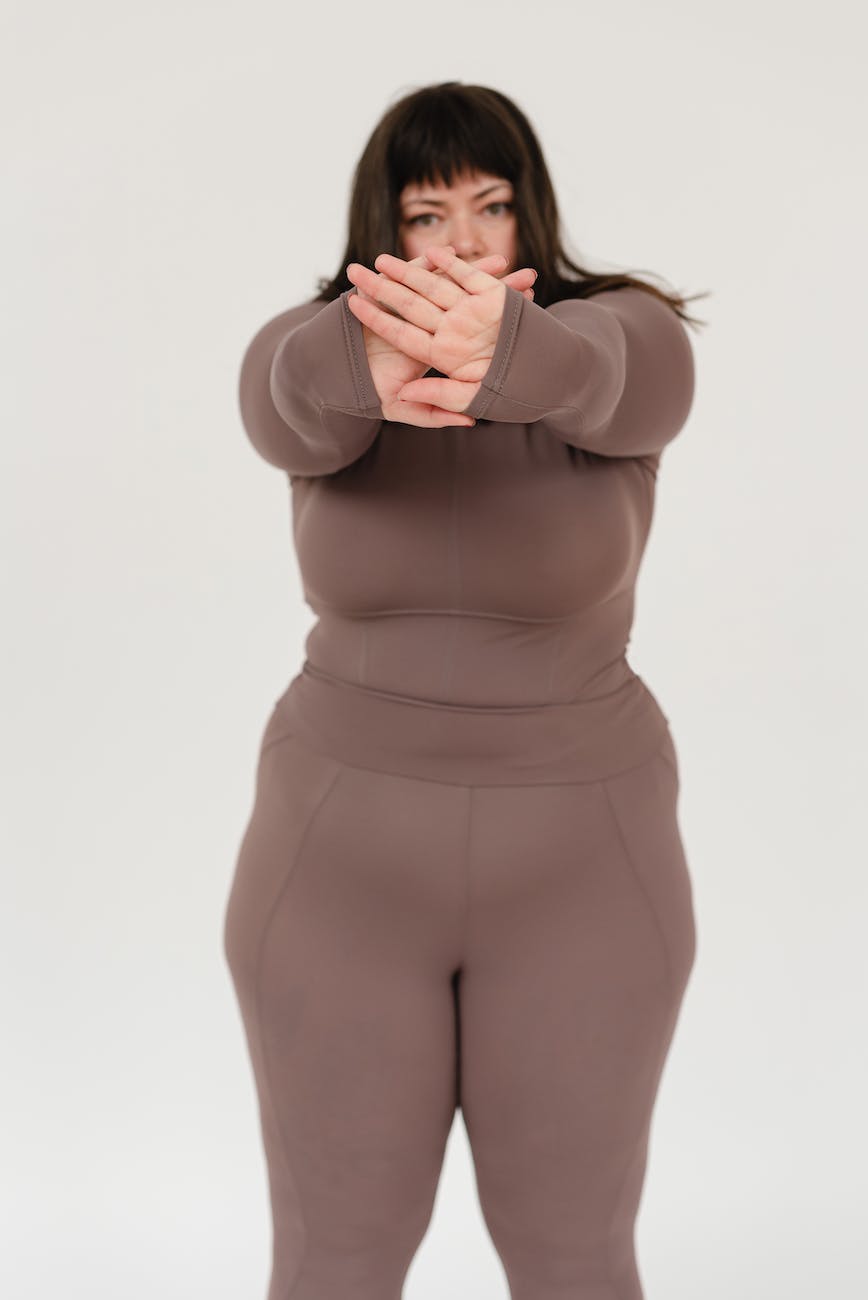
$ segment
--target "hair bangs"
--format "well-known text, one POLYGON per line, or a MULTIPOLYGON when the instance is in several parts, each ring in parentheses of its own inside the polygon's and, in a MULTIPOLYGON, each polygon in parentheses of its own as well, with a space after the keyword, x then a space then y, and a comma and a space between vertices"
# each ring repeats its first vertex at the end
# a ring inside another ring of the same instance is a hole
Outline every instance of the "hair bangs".
POLYGON ((499 115, 479 111, 479 106, 464 103, 460 94, 446 94, 442 92, 436 95, 418 95, 392 136, 389 148, 389 173, 394 192, 398 195, 407 184, 443 183, 451 186, 459 176, 475 172, 501 176, 513 183, 519 178, 520 156, 508 128, 499 115))

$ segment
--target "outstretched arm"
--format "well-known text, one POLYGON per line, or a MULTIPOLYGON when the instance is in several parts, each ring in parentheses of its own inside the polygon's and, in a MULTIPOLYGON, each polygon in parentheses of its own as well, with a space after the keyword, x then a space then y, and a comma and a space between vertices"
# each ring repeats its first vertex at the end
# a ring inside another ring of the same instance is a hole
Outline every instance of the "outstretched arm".
POLYGON ((238 393, 242 423, 253 446, 271 464, 297 476, 327 475, 357 460, 375 440, 383 421, 383 413, 371 377, 360 323, 346 305, 349 289, 330 302, 308 301, 278 315, 261 327, 246 349, 241 366, 238 393))
POLYGON ((684 324, 669 305, 648 292, 632 286, 600 293, 588 299, 567 299, 542 307, 508 288, 495 351, 479 389, 462 413, 490 421, 539 422, 558 437, 576 447, 614 457, 647 456, 661 452, 685 424, 694 395, 694 366, 692 350, 684 324))

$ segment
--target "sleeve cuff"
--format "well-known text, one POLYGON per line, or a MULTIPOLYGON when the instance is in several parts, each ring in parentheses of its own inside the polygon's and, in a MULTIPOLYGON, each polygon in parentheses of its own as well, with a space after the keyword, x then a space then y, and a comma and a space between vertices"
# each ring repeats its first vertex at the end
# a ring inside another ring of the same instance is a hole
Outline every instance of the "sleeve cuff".
POLYGON ((275 408, 297 441, 297 451, 293 453, 293 472, 301 474, 327 474, 345 466, 363 454, 376 438, 384 418, 369 366, 360 321, 351 313, 346 300, 355 287, 323 305, 314 316, 289 332, 276 349, 269 369, 269 389, 275 408))

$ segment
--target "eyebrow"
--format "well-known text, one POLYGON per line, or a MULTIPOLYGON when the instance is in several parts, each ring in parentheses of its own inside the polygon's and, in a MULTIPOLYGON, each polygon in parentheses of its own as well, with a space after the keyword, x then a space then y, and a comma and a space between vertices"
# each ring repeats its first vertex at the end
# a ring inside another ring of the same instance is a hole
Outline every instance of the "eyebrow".
MULTIPOLYGON (((405 204, 408 206, 413 203, 425 203, 437 206, 445 206, 445 200, 438 199, 424 196, 418 196, 405 200, 405 204)), ((504 180, 491 185, 477 193, 473 198, 478 199, 493 191, 502 187, 505 187, 511 183, 504 180)))

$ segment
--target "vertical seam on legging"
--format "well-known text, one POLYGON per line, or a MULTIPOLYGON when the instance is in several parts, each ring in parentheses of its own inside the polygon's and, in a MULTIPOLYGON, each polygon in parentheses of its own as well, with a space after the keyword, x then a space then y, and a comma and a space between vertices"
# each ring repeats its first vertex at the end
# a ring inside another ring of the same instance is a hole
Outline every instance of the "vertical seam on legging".
MULTIPOLYGON (((677 990, 669 944, 655 905, 637 869, 623 830, 620 817, 610 791, 607 778, 597 782, 603 792, 626 863, 645 900, 661 942, 667 973, 667 982, 671 992, 677 995, 677 990)), ((613 1204, 613 1211, 607 1234, 607 1249, 611 1252, 612 1245, 611 1237, 620 1200, 626 1181, 630 1174, 635 1156, 635 1148, 621 1177, 613 1204)), ((664 1027, 664 1039, 666 1040, 662 1060, 658 1059, 657 1081, 665 1064, 670 1035, 664 1027)), ((647 1122, 642 1128, 636 1140, 647 1144, 647 1122)), ((667 1015, 664 1025, 670 1025, 672 1014, 677 1014, 677 1009, 667 1015)), ((649 761, 654 763, 660 754, 657 750, 649 761)), ((620 1296, 620 1288, 616 1287, 620 1296)))
POLYGON ((616 832, 627 865, 645 900, 660 940, 667 972, 667 980, 671 993, 676 994, 676 983, 668 941, 652 898, 648 891, 636 866, 625 837, 617 810, 609 789, 607 778, 598 783, 603 792, 616 832))
MULTIPOLYGON (((462 922, 457 951, 458 966, 463 969, 466 939, 469 927, 469 915, 471 894, 470 875, 473 801, 474 787, 466 785, 467 795, 467 813, 462 860, 464 881, 462 922)), ((457 1037, 455 1043, 455 1062, 454 1095, 456 1106, 462 1107, 462 1064, 461 1040, 464 1030, 459 1004, 456 1008, 457 1037)), ((460 999, 460 980, 457 997, 460 999)))
POLYGON ((462 930, 459 947, 459 952, 462 963, 467 934, 471 893, 470 882, 470 874, 473 800, 474 786, 467 786, 468 798, 466 827, 465 831, 463 855, 464 895, 462 930))
MULTIPOLYGON (((256 953, 253 992, 253 1002, 260 1052, 263 1063, 264 1081, 268 1094, 268 1100, 278 1137, 285 1170, 294 1191, 302 1221, 302 1226, 306 1242, 308 1233, 301 1196, 286 1146, 284 1132, 274 1100, 271 1067, 262 1026, 260 991, 261 967, 267 936, 280 902, 294 876, 309 834, 322 808, 334 789, 343 769, 339 765, 318 801, 311 811, 300 840, 264 923, 256 953)), ((298 1265, 290 1285, 290 1292, 294 1287, 300 1275, 304 1257, 303 1250, 299 1256, 298 1265)))

